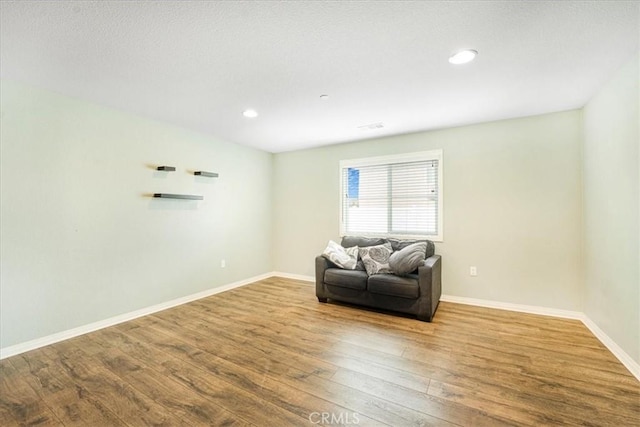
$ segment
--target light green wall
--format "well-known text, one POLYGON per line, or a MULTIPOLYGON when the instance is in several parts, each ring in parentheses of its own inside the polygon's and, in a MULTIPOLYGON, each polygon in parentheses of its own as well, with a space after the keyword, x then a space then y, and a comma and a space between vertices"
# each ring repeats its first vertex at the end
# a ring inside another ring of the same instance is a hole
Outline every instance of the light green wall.
POLYGON ((0 347, 7 347, 274 270, 312 276, 314 259, 330 239, 339 240, 339 160, 443 148, 444 154, 444 241, 436 246, 443 259, 443 290, 445 294, 571 310, 583 311, 635 360, 640 362, 639 193, 639 67, 637 58, 620 71, 582 110, 369 140, 314 149, 273 155, 132 115, 8 81, 1 81, 0 199, 0 347), (203 202, 155 200, 144 195, 161 192, 204 194, 203 202), (219 179, 198 178, 187 172, 199 169, 220 172, 219 179), (177 166, 177 172, 159 174, 153 167, 162 164, 177 166), (478 277, 469 277, 469 265, 478 266, 478 277), (227 269, 220 268, 220 259, 227 259, 227 269))
POLYGON ((274 270, 312 276, 314 269, 314 257, 322 251, 329 239, 339 240, 339 160, 443 148, 444 160, 444 242, 436 244, 436 251, 443 255, 443 294, 506 302, 582 311, 581 238, 581 153, 582 123, 581 110, 371 140, 274 155, 274 270), (478 266, 478 277, 469 277, 470 265, 478 266))
POLYGON ((213 139, 200 134, 49 92, 6 81, 1 81, 1 207, 0 346, 6 347, 271 271, 271 198, 272 154, 213 139), (155 192, 202 194, 205 201, 157 200, 144 195, 155 192), (199 169, 220 172, 219 179, 197 177, 187 172, 199 169), (153 171, 156 165, 174 165, 178 171, 167 173, 153 171), (219 262, 224 258, 228 266, 222 270, 219 262))
POLYGON ((639 171, 640 111, 639 104, 640 58, 635 57, 612 78, 584 108, 584 184, 585 284, 586 288, 585 313, 610 337, 637 362, 640 363, 640 293, 639 210, 640 196, 639 171))

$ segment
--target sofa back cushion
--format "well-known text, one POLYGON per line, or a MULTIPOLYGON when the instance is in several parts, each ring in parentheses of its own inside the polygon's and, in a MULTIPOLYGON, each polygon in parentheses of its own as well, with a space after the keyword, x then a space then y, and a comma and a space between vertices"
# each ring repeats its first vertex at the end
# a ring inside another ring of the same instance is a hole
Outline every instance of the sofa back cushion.
POLYGON ((387 242, 387 240, 383 238, 373 238, 354 236, 344 236, 342 239, 341 244, 344 248, 355 247, 353 246, 364 247, 375 246, 383 244, 387 242))

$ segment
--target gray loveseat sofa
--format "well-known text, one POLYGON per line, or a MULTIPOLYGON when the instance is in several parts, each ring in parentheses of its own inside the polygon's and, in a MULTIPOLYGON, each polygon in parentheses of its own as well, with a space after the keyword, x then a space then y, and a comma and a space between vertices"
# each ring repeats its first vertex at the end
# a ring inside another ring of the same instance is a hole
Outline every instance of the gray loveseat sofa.
MULTIPOLYGON (((414 315, 420 320, 430 322, 435 314, 441 295, 441 257, 434 254, 434 247, 432 242, 428 241, 426 258, 416 271, 403 277, 390 274, 375 274, 369 277, 364 269, 348 270, 339 268, 323 256, 316 257, 315 266, 316 296, 321 303, 333 300, 414 315)), ((389 242, 395 251, 417 241, 392 239, 345 236, 342 240, 342 246, 346 248, 355 246, 362 247, 374 246, 389 242)))

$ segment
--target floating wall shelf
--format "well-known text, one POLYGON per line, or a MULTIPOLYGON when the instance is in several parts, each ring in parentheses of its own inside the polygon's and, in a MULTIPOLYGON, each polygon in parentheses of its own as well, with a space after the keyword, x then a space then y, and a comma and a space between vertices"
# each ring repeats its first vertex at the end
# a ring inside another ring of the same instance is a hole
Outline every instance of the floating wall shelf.
POLYGON ((153 197, 156 198, 168 198, 175 199, 196 200, 203 200, 203 196, 197 195, 176 194, 162 193, 154 193, 153 197))
POLYGON ((157 169, 159 171, 175 171, 176 169, 175 167, 169 166, 158 166, 157 169))
POLYGON ((219 176, 219 174, 217 173, 202 171, 197 171, 193 173, 195 174, 193 175, 209 177, 214 177, 214 178, 219 176))

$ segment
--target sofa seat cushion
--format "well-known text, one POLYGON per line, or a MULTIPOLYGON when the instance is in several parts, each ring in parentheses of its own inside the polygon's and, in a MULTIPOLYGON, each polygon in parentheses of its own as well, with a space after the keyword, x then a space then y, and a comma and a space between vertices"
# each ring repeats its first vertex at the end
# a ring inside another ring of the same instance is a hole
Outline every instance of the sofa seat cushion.
POLYGON ((379 274, 368 277, 368 290, 372 293, 399 297, 406 298, 415 299, 419 297, 419 293, 418 276, 414 274, 410 274, 404 277, 400 277, 392 274, 379 274))
POLYGON ((366 290, 368 276, 365 271, 357 270, 347 270, 335 268, 330 268, 325 271, 324 280, 325 283, 330 285, 360 290, 366 290))

